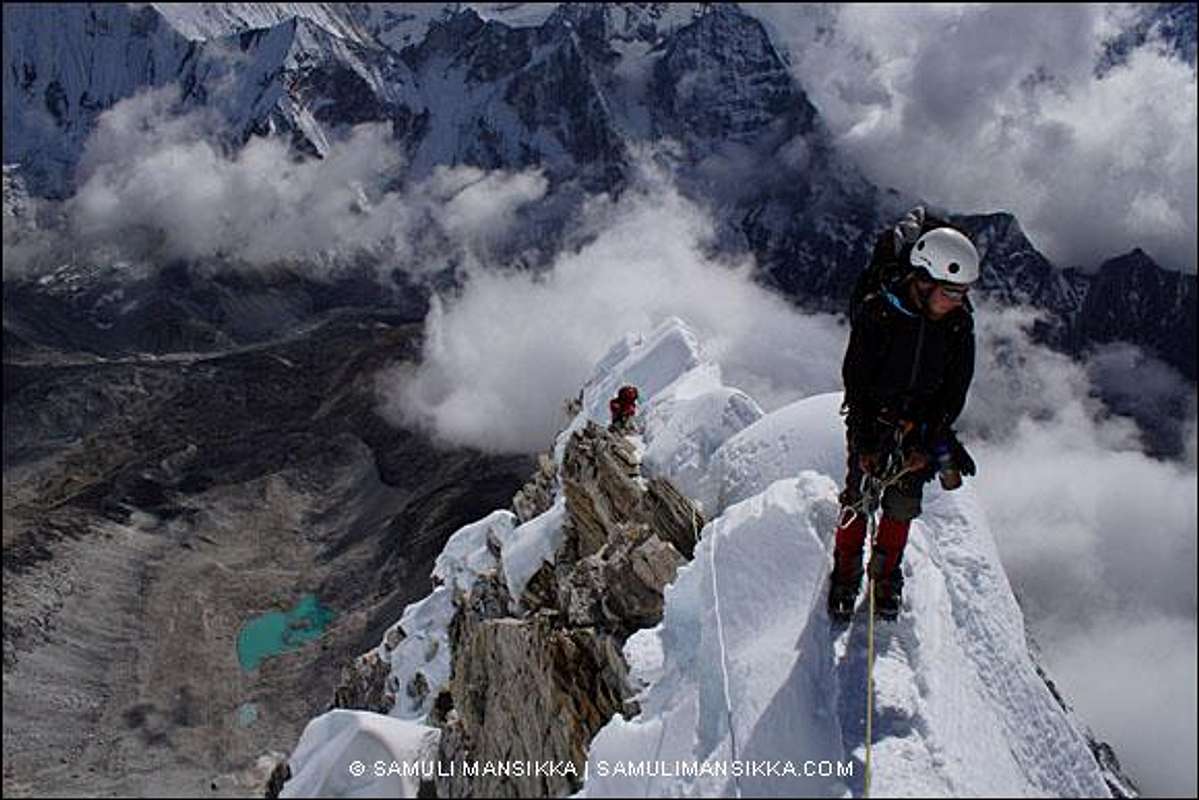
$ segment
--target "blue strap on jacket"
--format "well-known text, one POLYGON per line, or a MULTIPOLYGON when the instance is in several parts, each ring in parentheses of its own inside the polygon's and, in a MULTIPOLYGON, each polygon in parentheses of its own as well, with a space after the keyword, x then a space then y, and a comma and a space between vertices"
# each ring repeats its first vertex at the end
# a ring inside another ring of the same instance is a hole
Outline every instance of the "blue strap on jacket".
POLYGON ((883 289, 882 293, 885 299, 898 310, 907 316, 916 318, 917 314, 909 310, 903 305, 901 300, 888 289, 883 289))

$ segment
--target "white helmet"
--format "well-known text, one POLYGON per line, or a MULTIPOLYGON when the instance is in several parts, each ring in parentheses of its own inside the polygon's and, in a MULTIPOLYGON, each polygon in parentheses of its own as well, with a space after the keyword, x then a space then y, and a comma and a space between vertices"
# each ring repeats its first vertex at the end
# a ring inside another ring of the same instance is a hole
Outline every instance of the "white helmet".
POLYGON ((961 284, 970 284, 979 278, 980 270, 980 257, 975 247, 965 235, 953 228, 939 227, 926 232, 913 245, 909 259, 911 265, 916 268, 924 268, 933 280, 961 284))

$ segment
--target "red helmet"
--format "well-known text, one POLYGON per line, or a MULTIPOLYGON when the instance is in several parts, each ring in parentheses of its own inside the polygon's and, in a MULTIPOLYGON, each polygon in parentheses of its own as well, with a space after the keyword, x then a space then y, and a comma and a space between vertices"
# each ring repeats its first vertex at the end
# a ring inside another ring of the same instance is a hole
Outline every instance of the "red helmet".
POLYGON ((635 402, 638 398, 638 392, 635 386, 625 385, 619 389, 617 397, 624 402, 635 402))

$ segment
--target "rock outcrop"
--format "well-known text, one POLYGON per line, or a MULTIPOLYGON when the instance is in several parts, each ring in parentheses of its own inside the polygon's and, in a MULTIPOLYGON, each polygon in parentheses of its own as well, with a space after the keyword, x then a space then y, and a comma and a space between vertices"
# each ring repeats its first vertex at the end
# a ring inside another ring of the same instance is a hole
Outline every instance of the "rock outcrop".
POLYGON ((379 713, 388 713, 395 704, 395 688, 388 685, 390 666, 374 651, 370 651, 343 667, 340 681, 334 692, 333 708, 367 710, 379 713))
POLYGON ((552 505, 556 483, 556 466, 549 454, 540 454, 538 461, 538 469, 530 481, 513 497, 512 504, 513 511, 521 523, 527 522, 545 512, 552 505))
POLYGON ((482 577, 457 598, 458 610, 450 629, 453 663, 450 681, 435 703, 429 722, 442 726, 439 760, 443 763, 553 764, 553 769, 512 771, 511 775, 443 776, 436 783, 438 797, 539 797, 571 794, 580 788, 590 738, 616 713, 629 710, 631 691, 621 647, 630 633, 661 621, 664 588, 693 551, 703 520, 697 509, 665 479, 643 479, 636 444, 591 422, 573 433, 565 451, 560 477, 566 510, 561 542, 552 562, 546 561, 525 585, 519 598, 511 598, 501 569, 482 577))

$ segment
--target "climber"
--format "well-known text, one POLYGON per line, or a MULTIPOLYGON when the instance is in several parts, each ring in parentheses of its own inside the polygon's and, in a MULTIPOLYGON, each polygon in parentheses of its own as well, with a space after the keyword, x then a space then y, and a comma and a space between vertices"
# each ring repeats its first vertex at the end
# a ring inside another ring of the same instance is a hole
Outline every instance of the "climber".
POLYGON ((872 509, 862 509, 863 475, 890 480, 881 497, 882 512, 869 568, 875 580, 876 615, 895 620, 901 607, 903 579, 901 564, 911 521, 921 513, 923 485, 939 473, 943 488, 951 491, 961 485, 961 475, 974 475, 975 465, 951 428, 965 404, 974 369, 973 311, 966 294, 979 275, 979 255, 966 234, 916 208, 895 227, 884 232, 853 298, 851 333, 843 364, 848 454, 845 487, 839 498, 843 508, 835 535, 834 563, 827 606, 833 620, 846 620, 852 615, 862 578, 862 552, 872 509), (898 465, 882 476, 893 451, 898 465))
POLYGON ((611 420, 608 430, 614 433, 630 433, 635 432, 633 418, 636 413, 636 402, 638 398, 638 392, 635 386, 625 385, 620 388, 616 396, 610 400, 609 405, 611 420))

